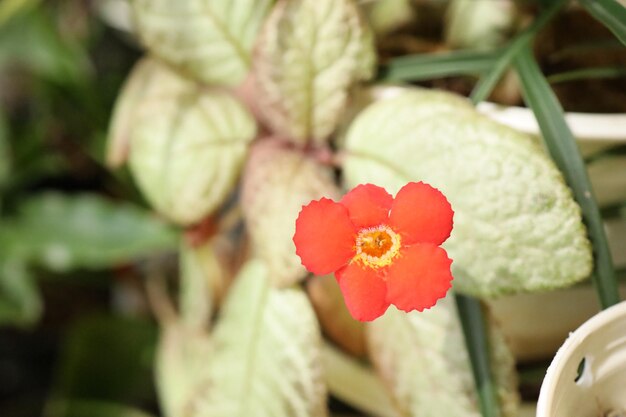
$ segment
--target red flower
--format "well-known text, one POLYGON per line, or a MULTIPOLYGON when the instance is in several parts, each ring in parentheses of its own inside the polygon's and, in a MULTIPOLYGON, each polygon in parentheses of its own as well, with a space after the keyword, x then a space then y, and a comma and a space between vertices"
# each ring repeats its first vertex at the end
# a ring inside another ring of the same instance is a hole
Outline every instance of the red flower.
POLYGON ((314 201, 303 207, 296 221, 296 230, 293 240, 303 265, 312 273, 322 275, 334 272, 351 315, 359 321, 370 321, 382 315, 391 304, 404 311, 423 310, 431 307, 448 292, 453 278, 450 270, 451 262, 443 248, 439 247, 449 236, 453 225, 453 211, 444 194, 423 182, 406 184, 397 194, 395 199, 382 188, 371 184, 359 185, 345 195, 339 203, 326 198, 314 201))

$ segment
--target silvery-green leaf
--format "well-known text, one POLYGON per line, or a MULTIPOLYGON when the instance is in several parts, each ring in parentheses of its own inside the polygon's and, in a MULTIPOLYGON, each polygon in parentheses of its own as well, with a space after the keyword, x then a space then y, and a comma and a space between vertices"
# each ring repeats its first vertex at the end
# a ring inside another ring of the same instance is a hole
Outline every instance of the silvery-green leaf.
POLYGON ((180 278, 180 308, 181 320, 188 328, 200 330, 207 328, 213 311, 214 301, 222 282, 222 270, 213 247, 213 242, 210 240, 197 247, 193 247, 185 242, 181 243, 180 256, 181 269, 180 278))
MULTIPOLYGON (((431 309, 421 312, 404 313, 392 307, 381 317, 368 325, 368 338, 372 359, 378 371, 392 393, 397 404, 404 413, 412 417, 480 417, 474 381, 462 330, 453 296, 448 296, 431 309)), ((514 417, 519 404, 519 399, 517 394, 514 361, 497 330, 491 326, 491 343, 492 367, 504 417, 514 417)))
POLYGON ((157 74, 160 67, 150 60, 146 59, 139 62, 135 67, 131 75, 126 81, 117 99, 110 123, 107 141, 107 154, 106 158, 109 166, 115 168, 124 164, 128 157, 130 142, 130 135, 133 125, 135 114, 138 106, 150 85, 153 76, 157 74))
POLYGON ((133 0, 136 28, 143 43, 153 55, 157 56, 200 81, 211 84, 228 85, 235 85, 243 80, 251 66, 251 52, 257 33, 272 5, 274 0, 133 0))
POLYGON ((349 89, 355 82, 371 78, 374 68, 375 56, 371 33, 360 16, 358 8, 353 0, 285 0, 278 2, 260 35, 254 65, 254 75, 258 92, 259 111, 274 132, 302 145, 309 143, 322 144, 336 127, 346 104, 349 89))
POLYGON ((300 152, 289 149, 278 142, 267 140, 262 140, 253 146, 244 174, 242 197, 242 206, 256 256, 264 260, 269 268, 271 281, 277 286, 288 286, 304 278, 307 273, 295 251, 293 240, 296 219, 303 205, 321 197, 336 198, 339 193, 334 181, 332 170, 322 165, 300 152))
POLYGON ((415 12, 412 6, 412 0, 378 0, 372 2, 364 3, 363 7, 368 20, 373 30, 377 36, 382 36, 397 29, 410 22, 414 17, 415 12))
POLYGON ((5 253, 9 251, 24 260, 58 271, 65 271, 75 268, 105 268, 131 261, 135 258, 152 254, 156 251, 170 250, 176 247, 177 236, 173 229, 158 219, 150 212, 126 203, 114 203, 98 195, 85 194, 73 196, 50 192, 42 194, 27 200, 20 206, 18 214, 0 236, 0 245, 5 253))
POLYGON ((407 90, 404 94, 374 103, 359 114, 346 134, 344 176, 347 187, 370 182, 384 187, 393 194, 409 181, 424 181, 438 188, 447 196, 455 212, 453 233, 444 245, 454 262, 452 268, 462 268, 465 273, 453 282, 458 291, 484 297, 568 286, 589 276, 592 263, 591 250, 581 218, 580 210, 557 168, 532 137, 496 123, 475 112, 468 103, 447 93, 434 91, 407 90))
POLYGON ((501 45, 514 31, 514 24, 518 16, 514 0, 451 0, 446 13, 445 28, 446 43, 453 48, 488 49, 501 45))
POLYGON ((202 331, 174 322, 165 324, 161 330, 161 334, 156 353, 156 384, 160 405, 166 417, 184 417, 187 405, 202 383, 209 371, 209 360, 212 356, 212 345, 209 335, 202 331))
MULTIPOLYGON (((248 144, 256 134, 255 120, 241 104, 227 93, 203 88, 152 60, 139 65, 131 77, 144 77, 149 76, 140 98, 134 100, 135 107, 131 118, 123 123, 128 127, 131 171, 141 190, 151 204, 161 213, 172 221, 184 225, 196 223, 216 209, 233 189, 247 151, 248 144), (144 70, 145 66, 151 66, 149 71, 144 70)), ((123 94, 119 102, 125 102, 123 94)))
POLYGON ((322 379, 320 334, 311 306, 301 289, 277 289, 270 286, 269 271, 261 261, 253 260, 244 266, 230 292, 212 337, 214 350, 209 358, 209 368, 187 406, 188 416, 199 417, 209 416, 214 417, 314 417, 326 415, 326 393, 322 379))

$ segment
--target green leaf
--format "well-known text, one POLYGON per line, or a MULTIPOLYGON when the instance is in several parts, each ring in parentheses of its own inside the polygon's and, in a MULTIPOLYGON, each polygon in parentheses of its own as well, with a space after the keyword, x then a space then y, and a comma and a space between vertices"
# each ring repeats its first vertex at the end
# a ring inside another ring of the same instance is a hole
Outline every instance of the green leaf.
MULTIPOLYGON (((11 325, 26 327, 36 323, 42 312, 42 301, 33 277, 29 274, 24 262, 16 258, 6 258, 3 255, 0 259, 0 326, 11 325)), ((2 248, 7 248, 3 244, 2 248)))
POLYGON ((156 382, 160 405, 166 417, 179 417, 202 385, 210 369, 210 359, 212 355, 212 344, 209 336, 204 329, 192 328, 180 322, 166 323, 162 329, 157 349, 156 368, 156 382))
POLYGON ((479 400, 481 413, 483 417, 497 417, 501 415, 499 403, 490 365, 487 325, 480 302, 476 299, 460 295, 456 295, 456 299, 457 307, 464 335, 465 342, 470 360, 472 370, 479 400))
POLYGON ((472 101, 476 104, 487 99, 493 89, 511 64, 513 60, 520 50, 531 42, 539 31, 549 22, 564 5, 569 0, 554 0, 551 5, 542 12, 535 20, 535 21, 519 34, 506 46, 498 59, 493 66, 491 70, 480 79, 471 94, 472 101))
POLYGON ((32 8, 40 2, 40 0, 0 0, 0 26, 15 16, 20 14, 32 8))
MULTIPOLYGON (((428 311, 404 313, 392 307, 380 318, 368 325, 368 339, 372 360, 404 415, 419 417, 447 416, 452 417, 480 417, 469 358, 453 298, 449 296, 428 311)), ((516 383, 514 360, 497 329, 491 325, 489 333, 492 349, 492 367, 500 401, 502 405, 502 416, 515 417, 519 404, 516 383)))
POLYGON ((251 66, 251 52, 258 32, 274 0, 245 0, 241 1, 221 0, 208 1, 204 0, 135 0, 131 2, 134 8, 136 27, 142 42, 152 54, 175 66, 183 72, 205 83, 224 85, 236 85, 243 80, 251 66))
POLYGON ((257 91, 258 109, 273 131, 300 145, 312 142, 316 144, 324 143, 336 127, 346 106, 349 89, 356 82, 372 77, 376 58, 371 32, 361 17, 357 4, 352 0, 294 0, 279 2, 270 16, 259 37, 254 64, 254 75, 257 91))
POLYGON ((322 380, 320 335, 316 319, 308 300, 301 289, 277 289, 270 286, 267 269, 261 261, 251 261, 245 265, 229 295, 212 337, 214 350, 208 359, 210 367, 187 406, 191 416, 234 417, 238 416, 279 417, 287 416, 309 417, 326 416, 326 392, 322 380))
POLYGON ((593 195, 592 189, 584 163, 572 133, 565 121, 563 110, 556 97, 540 70, 532 54, 530 47, 525 47, 516 58, 515 65, 521 82, 524 99, 535 115, 539 125, 547 148, 569 184, 582 211, 594 249, 595 260, 594 269, 594 281, 602 306, 606 308, 619 302, 619 295, 612 261, 599 209, 593 195))
POLYGON ((493 67, 501 51, 499 50, 486 52, 476 51, 467 51, 462 50, 442 53, 410 55, 392 59, 386 66, 382 67, 378 77, 380 81, 420 81, 443 77, 463 75, 476 75, 485 72, 493 67))
POLYGON ((107 402, 90 400, 79 400, 73 399, 71 400, 61 401, 51 404, 47 407, 45 417, 153 417, 152 415, 145 412, 125 405, 107 402))
POLYGON ((127 403, 146 401, 152 397, 152 366, 157 333, 155 325, 149 321, 110 316, 93 316, 81 319, 72 326, 65 341, 61 354, 51 400, 51 404, 74 399, 127 403))
POLYGON ((626 77, 626 68, 618 66, 608 66, 606 67, 597 67, 580 69, 554 74, 548 77, 547 79, 551 84, 588 79, 611 79, 623 77, 626 77))
POLYGON ((111 145, 111 149, 128 146, 130 150, 130 167, 133 175, 145 197, 164 216, 181 225, 195 224, 216 210, 233 190, 247 151, 248 144, 256 135, 255 121, 245 107, 225 91, 203 88, 153 60, 145 59, 137 65, 130 77, 129 85, 146 83, 142 88, 128 88, 123 91, 133 96, 128 99, 124 93, 118 100, 120 108, 116 110, 109 141, 121 145, 111 145))
POLYGON ((614 35, 626 46, 626 7, 615 0, 578 0, 589 12, 593 17, 599 21, 615 34, 614 35))
POLYGON ((560 173, 534 138, 497 123, 476 112, 468 101, 451 94, 435 91, 407 89, 404 93, 372 104, 357 116, 346 135, 344 173, 346 188, 362 183, 375 183, 394 193, 409 181, 424 181, 438 188, 446 195, 455 211, 454 228, 451 237, 444 245, 453 260, 453 271, 458 268, 466 272, 455 279, 453 288, 464 293, 485 297, 521 292, 536 291, 567 286, 588 277, 591 270, 591 252, 579 210, 560 173))
POLYGON ((272 283, 281 287, 291 285, 305 278, 308 274, 297 255, 293 239, 295 231, 295 221, 303 206, 314 200, 322 197, 337 198, 339 194, 331 168, 316 163, 313 159, 303 156, 301 152, 286 148, 279 143, 266 140, 258 143, 252 148, 244 176, 242 191, 242 207, 255 254, 266 263, 272 283))
MULTIPOLYGON (((41 77, 64 85, 82 83, 88 75, 90 63, 89 58, 83 46, 74 39, 61 36, 56 23, 50 11, 43 7, 34 7, 27 12, 16 15, 5 24, 0 26, 0 69, 5 67, 14 68, 23 68, 41 77)), ((30 2, 39 0, 27 0, 30 2)))
POLYGON ((156 219, 149 213, 131 205, 123 203, 114 204, 100 196, 87 194, 72 196, 55 193, 44 193, 24 202, 11 228, 4 233, 4 247, 26 260, 37 263, 56 271, 66 271, 73 268, 105 268, 131 261, 137 257, 149 255, 156 251, 176 248, 176 234, 164 224, 156 219))

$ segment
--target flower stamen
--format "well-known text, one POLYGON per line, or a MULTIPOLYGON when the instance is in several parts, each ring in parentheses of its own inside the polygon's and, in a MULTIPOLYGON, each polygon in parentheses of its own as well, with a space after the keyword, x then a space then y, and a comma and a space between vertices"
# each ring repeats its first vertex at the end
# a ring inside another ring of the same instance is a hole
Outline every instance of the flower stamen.
POLYGON ((356 254, 353 260, 362 262, 366 265, 373 268, 378 268, 389 265, 398 254, 401 246, 401 237, 387 225, 380 225, 375 227, 365 228, 360 230, 356 240, 356 254))

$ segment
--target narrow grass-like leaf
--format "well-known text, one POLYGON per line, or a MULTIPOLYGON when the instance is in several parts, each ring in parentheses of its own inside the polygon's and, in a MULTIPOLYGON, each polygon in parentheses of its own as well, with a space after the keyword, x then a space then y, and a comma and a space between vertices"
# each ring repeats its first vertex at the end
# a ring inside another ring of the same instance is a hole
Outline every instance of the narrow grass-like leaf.
POLYGON ((579 69, 555 74, 547 77, 547 79, 551 84, 564 82, 575 81, 583 79, 602 79, 626 77, 626 67, 612 66, 600 67, 579 69))
POLYGON ((471 99, 476 104, 486 99, 494 88, 519 51, 530 42, 541 29, 545 26, 568 0, 556 0, 550 7, 544 10, 531 25, 515 37, 509 44, 492 67, 491 71, 481 78, 475 87, 471 94, 471 99))
POLYGON ((521 81, 523 95, 527 104, 533 111, 540 127, 546 146, 555 162, 562 171, 567 182, 573 190, 574 196, 580 206, 587 225, 590 238, 594 246, 595 261, 594 266, 594 282, 602 307, 606 308, 619 302, 619 297, 612 260, 599 209, 594 197, 586 169, 572 133, 565 121, 562 107, 548 84, 532 54, 531 48, 527 45, 515 59, 515 66, 521 81))
POLYGON ((400 57, 392 60, 386 65, 381 68, 378 77, 379 81, 417 81, 441 77, 465 75, 477 75, 489 70, 495 63, 502 50, 498 50, 486 52, 482 51, 469 51, 462 50, 443 53, 425 54, 419 54, 400 57))
POLYGON ((488 339, 485 323, 485 318, 479 301, 474 298, 461 295, 456 295, 456 301, 459 315, 472 368, 473 375, 477 390, 482 414, 483 417, 496 417, 501 415, 498 400, 496 387, 492 377, 490 366, 488 339))
POLYGON ((582 5, 588 10, 591 15, 609 29, 622 43, 626 45, 626 8, 616 0, 579 0, 582 5))

